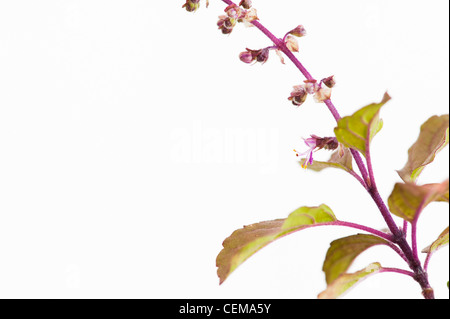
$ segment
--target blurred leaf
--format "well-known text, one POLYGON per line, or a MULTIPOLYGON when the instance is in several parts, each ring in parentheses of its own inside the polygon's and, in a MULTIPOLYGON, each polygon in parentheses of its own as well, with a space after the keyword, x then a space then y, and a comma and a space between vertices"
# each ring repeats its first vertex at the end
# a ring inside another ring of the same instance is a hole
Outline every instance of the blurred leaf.
POLYGON ((382 106, 388 102, 391 98, 386 92, 383 99, 380 103, 371 104, 357 111, 357 112, 350 116, 345 117, 338 121, 338 125, 335 129, 335 134, 339 142, 349 148, 357 149, 366 157, 366 146, 381 129, 383 125, 382 121, 379 117, 379 113, 382 106))
POLYGON ((337 298, 346 292, 356 284, 367 278, 369 276, 378 273, 382 266, 378 263, 372 263, 364 269, 354 273, 350 274, 341 274, 338 278, 328 285, 327 289, 318 295, 318 299, 335 299, 337 298))
POLYGON ((301 207, 290 214, 288 218, 262 222, 246 226, 233 232, 223 243, 223 248, 217 257, 216 264, 218 268, 217 273, 222 284, 230 274, 240 265, 251 256, 262 248, 274 241, 282 237, 300 230, 326 223, 331 224, 337 220, 331 209, 327 205, 322 205, 317 207, 301 207))
POLYGON ((415 182, 425 167, 427 165, 434 161, 436 156, 449 142, 449 114, 439 116, 434 116, 427 120, 421 127, 418 139, 408 151, 408 160, 404 168, 398 172, 399 176, 406 182, 415 182))
MULTIPOLYGON (((315 161, 311 164, 308 165, 308 169, 310 169, 314 171, 319 172, 327 168, 336 168, 344 170, 348 172, 352 172, 353 170, 352 160, 353 160, 352 154, 348 148, 344 148, 343 154, 339 155, 339 150, 335 151, 327 162, 315 161)), ((300 164, 304 165, 306 158, 300 160, 300 164)))
POLYGON ((420 186, 412 183, 397 183, 388 200, 388 204, 391 212, 396 215, 410 222, 412 222, 417 214, 421 212, 426 206, 432 202, 448 202, 449 186, 449 179, 440 184, 428 184, 420 186))
POLYGON ((387 241, 379 237, 365 234, 358 234, 336 240, 332 242, 327 252, 323 267, 323 271, 325 272, 326 280, 328 286, 342 274, 346 272, 353 262, 361 253, 370 248, 377 245, 388 245, 387 241))
POLYGON ((422 253, 432 254, 438 250, 448 245, 449 243, 449 227, 447 227, 439 236, 437 240, 435 241, 429 246, 422 250, 422 253))

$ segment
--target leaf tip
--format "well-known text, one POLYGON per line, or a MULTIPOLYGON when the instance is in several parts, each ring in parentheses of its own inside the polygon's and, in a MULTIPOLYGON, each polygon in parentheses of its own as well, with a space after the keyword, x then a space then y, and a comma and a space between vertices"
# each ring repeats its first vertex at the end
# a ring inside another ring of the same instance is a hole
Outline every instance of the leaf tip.
POLYGON ((392 98, 387 91, 386 91, 381 102, 382 103, 384 104, 391 100, 392 98))

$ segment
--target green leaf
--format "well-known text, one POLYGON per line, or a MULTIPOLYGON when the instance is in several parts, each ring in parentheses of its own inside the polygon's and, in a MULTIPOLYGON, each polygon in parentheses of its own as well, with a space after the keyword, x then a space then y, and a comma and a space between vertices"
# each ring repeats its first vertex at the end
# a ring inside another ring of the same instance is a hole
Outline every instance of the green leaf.
POLYGON ((406 182, 415 182, 425 167, 429 164, 433 162, 436 156, 449 142, 449 114, 439 116, 434 116, 427 120, 421 127, 418 139, 408 151, 408 160, 404 168, 398 171, 399 176, 406 182))
POLYGON ((386 92, 380 103, 373 103, 359 110, 351 116, 345 117, 338 121, 338 125, 335 129, 335 134, 339 142, 349 148, 357 149, 366 157, 366 148, 376 134, 381 130, 383 123, 379 117, 379 113, 382 106, 388 102, 391 98, 386 92))
POLYGON ((327 287, 327 289, 318 295, 318 299, 335 299, 347 292, 358 283, 359 283, 370 276, 379 272, 382 268, 379 263, 372 263, 364 269, 354 273, 350 274, 342 274, 327 287))
MULTIPOLYGON (((353 167, 352 162, 353 158, 351 153, 348 148, 344 148, 343 153, 344 154, 340 154, 338 150, 333 153, 330 158, 327 162, 315 161, 312 164, 308 165, 308 169, 310 169, 314 171, 319 172, 327 168, 334 168, 341 169, 348 172, 353 172, 353 167)), ((300 160, 300 164, 304 164, 306 160, 305 158, 300 160)))
POLYGON ((365 234, 358 234, 336 240, 332 242, 327 252, 323 266, 323 270, 325 273, 327 285, 329 285, 341 275, 346 272, 356 258, 358 256, 366 250, 377 245, 388 245, 387 241, 379 237, 365 234))
POLYGON ((216 262, 218 268, 217 273, 220 280, 220 284, 224 282, 229 275, 240 265, 252 255, 270 243, 282 237, 300 230, 324 224, 331 224, 337 220, 331 209, 327 205, 322 205, 317 207, 301 207, 293 212, 285 219, 280 219, 256 223, 234 231, 223 243, 223 248, 217 257, 216 262))
POLYGON ((410 222, 412 222, 416 217, 426 206, 432 202, 448 202, 449 184, 449 179, 440 184, 428 184, 420 186, 412 183, 397 183, 388 200, 388 204, 391 212, 396 215, 410 222))
POLYGON ((422 250, 422 253, 426 253, 430 255, 449 244, 449 227, 447 227, 431 245, 422 250))

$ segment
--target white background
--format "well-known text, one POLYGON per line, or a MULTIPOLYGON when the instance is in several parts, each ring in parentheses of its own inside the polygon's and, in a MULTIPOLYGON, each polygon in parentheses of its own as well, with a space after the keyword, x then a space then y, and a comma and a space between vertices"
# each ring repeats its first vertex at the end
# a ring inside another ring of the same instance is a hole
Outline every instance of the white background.
MULTIPOLYGON (((335 123, 325 106, 310 99, 299 109, 287 102, 292 86, 302 83, 303 78, 290 62, 282 66, 274 53, 264 66, 242 64, 237 55, 247 47, 257 49, 271 44, 257 29, 239 25, 230 36, 223 36, 214 25, 225 7, 221 1, 211 1, 210 8, 191 14, 180 8, 184 1, 102 1, 98 0, 18 1, 0 0, 0 298, 314 298, 326 287, 321 266, 330 241, 353 234, 357 230, 320 227, 296 233, 264 248, 236 270, 221 287, 217 282, 215 260, 224 238, 245 224, 284 217, 300 206, 330 205, 339 219, 381 228, 386 227, 376 208, 360 185, 345 172, 329 170, 319 174, 300 168, 292 148, 305 149, 301 139, 312 134, 331 136, 335 123)), ((338 81, 332 99, 343 117, 368 104, 380 101, 386 89, 394 99, 381 111, 386 125, 373 142, 373 160, 380 193, 386 199, 399 178, 395 171, 406 163, 408 147, 417 139, 420 125, 432 115, 448 113, 449 93, 448 1, 365 0, 279 1, 253 0, 262 23, 279 36, 303 23, 309 34, 300 40, 300 60, 317 79, 334 74, 338 81)), ((421 298, 419 286, 408 277, 394 274, 382 274, 372 277, 347 294, 345 298, 421 298)), ((448 205, 431 204, 419 223, 419 248, 429 245, 448 224, 448 205)), ((430 279, 438 298, 448 298, 448 248, 436 253, 430 264, 430 279)), ((377 260, 387 267, 406 267, 403 261, 386 247, 377 247, 361 255, 350 270, 358 270, 377 260)), ((424 172, 419 182, 440 182, 448 177, 448 147, 424 172)), ((328 152, 320 152, 317 158, 328 159, 328 152)))

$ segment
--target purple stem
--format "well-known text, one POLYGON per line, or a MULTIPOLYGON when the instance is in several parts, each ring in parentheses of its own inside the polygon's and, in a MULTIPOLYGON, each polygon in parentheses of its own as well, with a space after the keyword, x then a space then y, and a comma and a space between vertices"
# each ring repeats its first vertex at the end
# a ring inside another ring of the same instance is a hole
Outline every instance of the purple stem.
POLYGON ((392 233, 397 239, 398 242, 399 238, 404 238, 404 234, 403 233, 397 226, 389 210, 385 204, 379 193, 377 188, 372 185, 369 189, 369 193, 373 199, 380 211, 387 224, 389 229, 392 233))
MULTIPOLYGON (((369 176, 367 172, 366 168, 360 154, 356 150, 352 149, 351 148, 351 152, 360 171, 362 175, 365 184, 365 188, 368 190, 370 186, 369 180, 369 176)), ((332 114, 336 121, 337 123, 342 118, 334 105, 331 100, 325 100, 324 102, 332 114)))
POLYGON ((413 255, 415 259, 419 259, 418 255, 417 242, 417 223, 416 221, 412 223, 411 232, 411 240, 413 255))
POLYGON ((388 245, 402 258, 408 265, 409 262, 402 250, 399 248, 393 243, 389 243, 388 245))
POLYGON ((362 225, 349 222, 341 221, 336 221, 329 224, 331 225, 348 227, 361 230, 367 232, 384 239, 391 243, 393 242, 393 238, 392 235, 388 234, 372 228, 362 225))
POLYGON ((369 175, 369 179, 368 183, 370 184, 372 188, 377 189, 377 185, 376 184, 374 175, 372 162, 371 158, 370 141, 370 134, 371 134, 370 130, 367 131, 366 142, 366 159, 368 170, 369 175))
POLYGON ((416 275, 412 272, 406 270, 395 268, 388 268, 382 267, 379 272, 381 273, 386 272, 390 272, 402 274, 410 276, 414 278, 415 276, 416 275))
POLYGON ((324 103, 325 103, 332 114, 336 121, 337 123, 341 118, 341 117, 336 108, 332 102, 331 100, 325 100, 324 103))
POLYGON ((367 185, 363 179, 355 172, 353 170, 349 170, 348 172, 359 181, 364 188, 368 191, 369 189, 367 185))
POLYGON ((430 251, 427 255, 426 259, 424 263, 424 271, 427 271, 429 263, 430 260, 433 253, 431 252, 430 251))
POLYGON ((405 237, 404 233, 399 229, 394 220, 389 210, 386 206, 380 195, 376 184, 371 157, 370 140, 370 130, 368 130, 366 138, 365 153, 369 176, 368 177, 369 194, 370 194, 377 205, 390 230, 394 236, 398 238, 405 237))
POLYGON ((388 234, 372 228, 362 225, 349 222, 341 221, 334 221, 336 222, 325 223, 314 225, 317 226, 339 226, 352 228, 357 229, 364 231, 381 238, 385 239, 387 242, 387 246, 394 250, 405 262, 409 263, 409 262, 405 255, 394 243, 394 239, 392 235, 388 234))
POLYGON ((405 236, 406 237, 407 237, 408 229, 408 223, 405 219, 403 223, 403 228, 402 230, 405 236))
POLYGON ((289 58, 305 77, 308 80, 314 80, 314 79, 311 75, 301 63, 293 54, 287 47, 284 42, 280 39, 276 37, 258 21, 256 20, 251 23, 256 27, 270 39, 278 48, 279 49, 289 58))
POLYGON ((418 220, 428 200, 427 196, 425 199, 423 199, 418 208, 411 223, 411 240, 414 258, 419 259, 418 255, 417 242, 417 226, 418 220))

